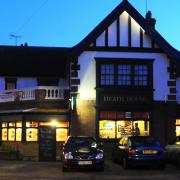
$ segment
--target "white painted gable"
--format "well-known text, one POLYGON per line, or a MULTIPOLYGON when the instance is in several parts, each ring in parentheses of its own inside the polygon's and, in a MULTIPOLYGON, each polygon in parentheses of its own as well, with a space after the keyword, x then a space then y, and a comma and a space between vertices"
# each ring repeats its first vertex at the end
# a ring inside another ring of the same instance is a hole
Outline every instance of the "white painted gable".
MULTIPOLYGON (((117 22, 118 20, 114 21, 107 29, 108 33, 108 47, 118 47, 116 46, 123 47, 129 47, 129 38, 132 38, 131 39, 131 47, 141 47, 140 44, 140 32, 142 29, 142 40, 143 38, 142 47, 145 48, 152 48, 152 40, 150 37, 136 21, 125 11, 119 16, 119 23, 117 22), (130 29, 129 23, 129 19, 130 17, 131 31, 131 36, 129 37, 129 27, 130 29), (118 31, 118 24, 119 26, 119 34, 118 31), (118 42, 118 38, 119 40, 119 45, 118 42)), ((105 46, 106 36, 105 31, 96 39, 96 46, 99 47, 105 47, 105 46)), ((156 48, 160 47, 156 44, 154 44, 154 47, 156 48)))

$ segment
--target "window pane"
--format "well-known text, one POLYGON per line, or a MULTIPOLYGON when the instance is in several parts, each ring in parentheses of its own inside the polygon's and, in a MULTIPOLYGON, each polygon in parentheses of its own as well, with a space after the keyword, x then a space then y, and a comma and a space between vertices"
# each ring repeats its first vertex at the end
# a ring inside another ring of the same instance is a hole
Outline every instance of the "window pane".
POLYGON ((8 141, 15 141, 15 128, 9 128, 8 131, 8 141))
POLYGON ((176 136, 180 136, 180 126, 176 126, 176 136))
POLYGON ((17 128, 16 131, 16 141, 21 141, 22 137, 22 129, 21 128, 17 128))
POLYGON ((26 141, 37 141, 38 139, 38 129, 34 128, 29 128, 27 129, 26 130, 26 141))
POLYGON ((15 127, 15 122, 9 122, 9 127, 15 127))
POLYGON ((67 139, 68 134, 68 130, 64 128, 57 128, 56 131, 56 141, 66 141, 67 139))
POLYGON ((110 139, 115 138, 115 121, 105 120, 101 121, 99 123, 99 137, 105 139, 110 139))
POLYGON ((7 122, 3 122, 2 125, 2 127, 7 127, 7 122))
POLYGON ((149 123, 150 122, 141 120, 135 121, 130 121, 120 120, 122 121, 117 121, 117 138, 119 138, 125 136, 140 135, 145 136, 149 135, 149 123))
POLYGON ((7 141, 7 130, 8 129, 4 128, 2 130, 2 141, 7 141))
POLYGON ((33 121, 30 121, 26 122, 26 127, 38 127, 38 122, 33 121))
POLYGON ((177 119, 176 121, 176 125, 180 125, 180 119, 177 119))
POLYGON ((22 122, 16 122, 16 127, 22 127, 22 122))
POLYGON ((101 64, 101 68, 100 83, 102 85, 114 85, 114 65, 110 64, 103 64, 102 66, 101 64))
POLYGON ((118 65, 118 75, 117 84, 120 85, 125 85, 130 86, 131 84, 131 66, 129 65, 118 65))

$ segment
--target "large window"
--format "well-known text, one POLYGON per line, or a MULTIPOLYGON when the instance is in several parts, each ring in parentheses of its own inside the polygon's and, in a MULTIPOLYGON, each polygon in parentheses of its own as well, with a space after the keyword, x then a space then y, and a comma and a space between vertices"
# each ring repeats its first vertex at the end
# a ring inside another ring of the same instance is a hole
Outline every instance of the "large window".
POLYGON ((145 136, 149 135, 149 112, 114 112, 108 111, 110 112, 105 111, 101 111, 100 114, 99 119, 99 138, 104 139, 110 139, 119 138, 124 136, 141 135, 145 136))
POLYGON ((100 86, 115 86, 113 85, 120 86, 125 86, 144 87, 149 86, 150 81, 149 78, 150 76, 149 71, 148 67, 149 68, 148 64, 146 64, 123 64, 119 63, 113 64, 104 63, 99 65, 100 69, 99 70, 100 74, 99 76, 100 78, 99 82, 100 86))
POLYGON ((2 122, 2 141, 21 141, 22 139, 22 122, 2 122))

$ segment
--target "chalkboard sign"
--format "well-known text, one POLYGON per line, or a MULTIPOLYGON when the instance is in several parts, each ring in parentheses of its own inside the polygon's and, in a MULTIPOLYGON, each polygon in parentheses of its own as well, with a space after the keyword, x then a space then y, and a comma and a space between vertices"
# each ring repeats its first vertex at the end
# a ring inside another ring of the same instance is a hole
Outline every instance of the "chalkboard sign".
POLYGON ((55 132, 56 134, 55 128, 50 127, 46 126, 44 126, 39 128, 39 160, 42 161, 52 161, 56 160, 56 139, 55 132))

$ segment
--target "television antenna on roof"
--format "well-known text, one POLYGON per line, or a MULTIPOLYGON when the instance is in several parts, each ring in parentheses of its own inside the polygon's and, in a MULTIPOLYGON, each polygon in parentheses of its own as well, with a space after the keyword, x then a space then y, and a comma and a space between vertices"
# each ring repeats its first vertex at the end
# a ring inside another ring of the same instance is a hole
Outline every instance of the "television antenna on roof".
POLYGON ((15 34, 11 34, 9 35, 12 40, 14 37, 15 41, 15 45, 17 46, 17 42, 20 37, 21 39, 21 36, 15 34))
POLYGON ((148 3, 148 2, 149 1, 145 0, 146 6, 146 12, 147 14, 148 3))

